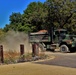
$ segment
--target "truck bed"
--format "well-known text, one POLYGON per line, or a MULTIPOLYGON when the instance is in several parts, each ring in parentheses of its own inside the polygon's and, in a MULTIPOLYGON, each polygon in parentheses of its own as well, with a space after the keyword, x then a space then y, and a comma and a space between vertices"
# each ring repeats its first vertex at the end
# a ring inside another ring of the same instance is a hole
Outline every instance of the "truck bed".
POLYGON ((29 36, 29 40, 31 43, 34 42, 50 42, 50 39, 48 33, 30 33, 29 36))

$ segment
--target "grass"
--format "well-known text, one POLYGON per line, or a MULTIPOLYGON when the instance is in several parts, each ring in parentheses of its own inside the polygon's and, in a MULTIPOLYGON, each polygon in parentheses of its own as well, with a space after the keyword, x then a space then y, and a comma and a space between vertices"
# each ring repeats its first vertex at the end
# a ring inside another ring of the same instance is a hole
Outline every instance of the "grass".
POLYGON ((18 53, 14 50, 9 50, 9 51, 4 53, 4 62, 5 64, 16 63, 16 61, 19 57, 19 53, 18 53))
POLYGON ((10 64, 23 62, 34 61, 41 59, 45 59, 49 56, 45 55, 45 54, 46 53, 42 52, 37 56, 33 57, 32 54, 33 53, 28 53, 21 55, 14 50, 10 50, 7 52, 5 52, 4 64, 10 64))

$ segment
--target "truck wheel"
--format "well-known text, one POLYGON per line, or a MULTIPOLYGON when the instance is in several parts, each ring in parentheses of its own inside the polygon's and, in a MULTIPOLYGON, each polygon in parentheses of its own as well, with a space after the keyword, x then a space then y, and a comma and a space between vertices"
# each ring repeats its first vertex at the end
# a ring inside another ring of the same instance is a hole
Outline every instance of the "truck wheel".
POLYGON ((67 45, 61 45, 60 47, 60 51, 65 53, 70 51, 69 50, 69 49, 67 45))

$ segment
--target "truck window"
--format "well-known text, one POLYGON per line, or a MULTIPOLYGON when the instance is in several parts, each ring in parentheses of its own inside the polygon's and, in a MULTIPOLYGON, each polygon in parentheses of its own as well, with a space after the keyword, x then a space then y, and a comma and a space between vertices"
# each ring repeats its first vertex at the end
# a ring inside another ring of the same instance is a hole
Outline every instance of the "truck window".
POLYGON ((67 34, 67 31, 55 31, 55 35, 67 34))

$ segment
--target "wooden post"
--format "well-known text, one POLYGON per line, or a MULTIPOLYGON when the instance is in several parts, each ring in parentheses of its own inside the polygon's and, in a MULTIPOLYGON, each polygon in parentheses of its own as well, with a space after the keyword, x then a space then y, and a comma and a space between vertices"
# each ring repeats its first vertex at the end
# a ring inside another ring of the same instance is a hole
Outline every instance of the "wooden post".
POLYGON ((22 43, 20 46, 20 55, 23 55, 24 53, 24 45, 22 43))
POLYGON ((34 58, 35 54, 35 44, 32 44, 32 55, 34 58))
POLYGON ((0 45, 0 62, 3 63, 4 63, 3 51, 3 45, 0 45))
POLYGON ((38 44, 34 43, 32 45, 32 56, 34 57, 39 55, 39 49, 38 44))
POLYGON ((36 56, 39 56, 39 46, 40 45, 36 44, 36 48, 35 53, 36 56))

